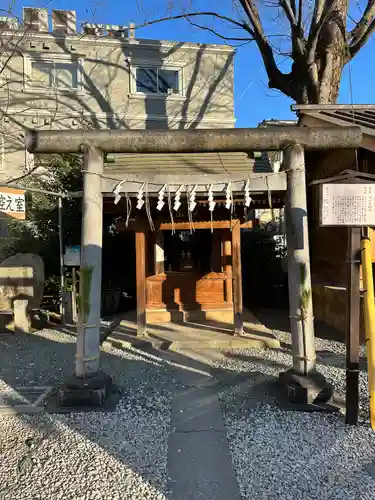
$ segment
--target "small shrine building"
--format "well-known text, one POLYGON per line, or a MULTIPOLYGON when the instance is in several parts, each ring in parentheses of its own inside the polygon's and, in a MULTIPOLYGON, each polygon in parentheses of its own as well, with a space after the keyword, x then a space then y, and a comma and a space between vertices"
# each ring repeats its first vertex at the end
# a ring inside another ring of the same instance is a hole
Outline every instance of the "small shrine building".
POLYGON ((287 180, 282 173, 273 173, 266 153, 216 153, 182 154, 116 154, 110 163, 105 164, 102 185, 104 212, 116 215, 116 231, 135 231, 136 259, 137 330, 142 335, 146 330, 146 324, 200 319, 234 324, 234 332, 241 335, 243 319, 241 264, 241 229, 252 229, 254 208, 278 208, 283 206, 287 180))

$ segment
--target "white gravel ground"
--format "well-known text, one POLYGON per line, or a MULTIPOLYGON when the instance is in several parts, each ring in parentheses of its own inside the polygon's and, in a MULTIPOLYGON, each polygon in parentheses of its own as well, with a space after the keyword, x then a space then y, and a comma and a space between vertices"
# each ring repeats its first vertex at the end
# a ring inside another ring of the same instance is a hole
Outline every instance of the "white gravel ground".
MULTIPOLYGON (((361 424, 358 428, 345 426, 343 415, 315 413, 299 413, 280 410, 269 396, 249 404, 250 387, 241 390, 239 386, 225 388, 219 393, 228 433, 228 439, 233 462, 243 499, 309 499, 356 500, 375 499, 375 433, 370 429, 368 419, 368 395, 366 385, 366 371, 360 371, 361 402, 361 424)), ((231 371, 261 373, 268 377, 277 376, 279 371, 291 366, 291 357, 289 349, 276 350, 252 350, 232 351, 219 366, 231 371)), ((344 395, 345 387, 345 347, 343 343, 317 339, 317 354, 320 361, 318 369, 332 382, 339 394, 344 395)), ((274 331, 282 342, 290 343, 290 335, 280 331, 274 331)))
MULTIPOLYGON (((125 387, 124 395, 114 413, 80 413, 61 415, 38 415, 0 416, 0 498, 12 500, 66 500, 165 499, 167 491, 167 441, 169 433, 171 405, 171 394, 169 390, 173 381, 173 370, 169 370, 141 353, 112 350, 103 354, 103 369, 115 376, 115 380, 125 387)), ((1 367, 2 389, 10 386, 28 384, 32 376, 36 385, 52 385, 57 379, 62 380, 71 370, 70 362, 74 359, 74 338, 58 332, 45 330, 29 338, 13 337, 1 342, 1 367), (14 354, 16 345, 22 353, 22 363, 16 368, 14 354)))
MULTIPOLYGON (((118 500, 168 499, 167 451, 173 389, 187 379, 181 376, 181 369, 163 360, 133 349, 122 351, 112 349, 102 355, 102 366, 124 389, 123 396, 115 412, 60 415, 0 416, 0 498, 10 500, 118 500)), ((366 371, 360 372, 361 392, 361 425, 356 428, 345 427, 343 415, 297 413, 280 410, 270 396, 252 390, 251 382, 256 376, 266 378, 273 377, 291 365, 290 351, 287 346, 280 351, 260 350, 230 351, 219 363, 214 361, 213 372, 221 382, 218 390, 228 434, 228 440, 234 467, 243 499, 271 499, 358 500, 375 499, 375 433, 369 427, 367 409, 366 371), (235 381, 231 375, 240 375, 235 381)), ((36 335, 0 337, 0 390, 23 385, 56 385, 72 372, 76 338, 60 332, 45 330, 36 335)), ((345 346, 340 343, 317 339, 319 368, 343 396, 345 387, 345 346)), ((290 343, 289 334, 276 330, 276 335, 286 344, 290 343)))

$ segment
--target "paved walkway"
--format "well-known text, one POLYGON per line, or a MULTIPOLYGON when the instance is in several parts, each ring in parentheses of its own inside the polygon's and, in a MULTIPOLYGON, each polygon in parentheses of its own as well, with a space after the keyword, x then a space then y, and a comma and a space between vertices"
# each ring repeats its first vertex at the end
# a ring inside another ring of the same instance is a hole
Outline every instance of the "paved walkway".
POLYGON ((281 345, 269 328, 260 322, 249 310, 244 313, 244 336, 233 336, 233 327, 229 324, 212 321, 156 324, 147 325, 147 336, 136 338, 136 332, 137 328, 135 311, 131 311, 117 317, 117 325, 105 340, 116 347, 125 347, 131 344, 135 346, 148 343, 155 347, 165 349, 193 348, 206 349, 232 349, 261 348, 265 347, 278 349, 281 345))
POLYGON ((234 473, 227 440, 227 435, 218 398, 213 388, 205 387, 203 388, 188 388, 177 392, 173 400, 172 409, 171 432, 168 445, 168 462, 169 488, 171 492, 170 500, 241 500, 237 482, 234 473))

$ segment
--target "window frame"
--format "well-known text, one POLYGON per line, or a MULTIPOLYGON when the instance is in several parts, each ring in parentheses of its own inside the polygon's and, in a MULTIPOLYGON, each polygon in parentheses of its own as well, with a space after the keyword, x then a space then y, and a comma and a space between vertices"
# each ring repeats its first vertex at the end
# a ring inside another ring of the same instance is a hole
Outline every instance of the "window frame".
POLYGON ((37 54, 33 55, 24 56, 24 88, 28 91, 48 93, 78 93, 83 91, 83 68, 84 58, 78 56, 62 54, 37 54), (52 63, 54 70, 53 79, 55 82, 55 64, 72 64, 76 66, 77 70, 77 87, 71 87, 61 88, 54 85, 48 85, 44 86, 35 84, 32 79, 32 68, 33 64, 38 62, 52 63))
POLYGON ((130 75, 131 79, 130 86, 130 96, 139 98, 164 99, 176 99, 178 100, 184 97, 183 74, 183 68, 181 65, 170 63, 159 63, 152 61, 143 60, 134 62, 130 67, 130 75), (152 93, 142 92, 137 90, 137 69, 156 69, 158 73, 161 70, 167 70, 176 71, 178 75, 178 92, 164 93, 159 92, 152 93))

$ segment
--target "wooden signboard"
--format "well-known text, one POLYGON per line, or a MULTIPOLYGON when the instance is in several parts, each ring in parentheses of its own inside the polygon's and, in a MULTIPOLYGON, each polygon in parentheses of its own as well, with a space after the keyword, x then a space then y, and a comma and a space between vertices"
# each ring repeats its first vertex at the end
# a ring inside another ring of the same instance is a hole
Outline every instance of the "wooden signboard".
POLYGON ((368 227, 375 226, 375 182, 370 183, 365 180, 353 177, 345 180, 320 184, 320 201, 319 222, 322 227, 348 227, 347 263, 348 267, 347 286, 347 324, 346 347, 346 423, 353 425, 358 424, 359 394, 359 340, 360 318, 360 261, 361 227, 368 227))
POLYGON ((321 184, 320 203, 320 226, 368 227, 375 226, 375 183, 350 182, 344 183, 333 182, 321 184))
POLYGON ((26 213, 25 202, 25 191, 23 190, 7 187, 0 187, 0 218, 9 217, 15 218, 21 220, 25 220, 26 213))

